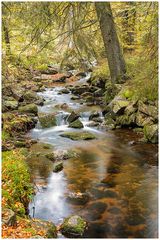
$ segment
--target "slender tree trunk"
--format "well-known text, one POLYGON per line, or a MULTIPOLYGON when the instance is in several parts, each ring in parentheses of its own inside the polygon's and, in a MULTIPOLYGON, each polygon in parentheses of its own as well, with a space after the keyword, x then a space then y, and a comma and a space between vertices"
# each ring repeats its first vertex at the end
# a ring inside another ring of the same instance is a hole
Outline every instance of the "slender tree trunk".
POLYGON ((109 67, 111 78, 111 80, 113 84, 121 81, 124 77, 126 72, 126 68, 125 63, 121 49, 116 31, 115 24, 113 18, 111 7, 109 2, 95 2, 95 6, 97 14, 99 21, 101 31, 105 48, 109 67))

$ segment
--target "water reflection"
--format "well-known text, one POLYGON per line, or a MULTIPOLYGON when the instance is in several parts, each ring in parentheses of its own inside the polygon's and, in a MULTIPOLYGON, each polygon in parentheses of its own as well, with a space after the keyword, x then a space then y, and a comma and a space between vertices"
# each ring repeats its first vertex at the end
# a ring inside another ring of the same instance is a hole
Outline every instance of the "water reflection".
MULTIPOLYGON (((64 172, 57 173, 51 173, 47 180, 48 184, 47 189, 37 193, 34 200, 36 207, 35 217, 51 220, 57 223, 61 222, 64 217, 72 213, 81 215, 89 221, 89 228, 83 237, 105 238, 134 237, 157 237, 157 213, 158 209, 157 202, 157 166, 152 164, 141 164, 141 157, 140 153, 133 152, 131 148, 118 143, 114 137, 111 142, 111 138, 102 143, 101 140, 97 140, 97 144, 90 143, 85 147, 79 147, 78 150, 80 153, 79 157, 71 159, 65 162, 64 172), (83 205, 75 205, 66 201, 66 197, 69 192, 80 192, 89 194, 89 201, 83 205)), ((147 159, 147 149, 144 154, 147 159)), ((156 152, 152 149, 153 156, 156 152)), ((30 209, 34 206, 32 202, 30 209)), ((38 173, 42 176, 41 172, 38 173)))

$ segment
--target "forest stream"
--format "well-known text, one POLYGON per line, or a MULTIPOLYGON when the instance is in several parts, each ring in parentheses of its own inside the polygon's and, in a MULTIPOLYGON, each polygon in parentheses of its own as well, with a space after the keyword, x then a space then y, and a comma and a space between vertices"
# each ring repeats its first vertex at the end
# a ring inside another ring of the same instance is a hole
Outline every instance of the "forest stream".
MULTIPOLYGON (((66 110, 59 110, 57 116, 57 126, 43 129, 38 121, 36 127, 29 132, 29 136, 33 139, 37 139, 39 143, 47 143, 53 146, 54 151, 61 152, 68 150, 76 151, 78 154, 69 159, 63 161, 64 167, 62 171, 58 172, 53 172, 53 163, 49 160, 43 161, 41 158, 37 159, 30 157, 27 161, 30 167, 32 179, 36 186, 37 190, 33 200, 29 205, 29 213, 30 217, 47 220, 51 221, 57 225, 61 224, 65 218, 73 214, 81 216, 88 222, 88 228, 83 237, 88 238, 144 238, 156 237, 158 229, 157 213, 158 209, 157 204, 157 176, 158 172, 157 161, 157 145, 144 143, 137 141, 137 134, 128 129, 117 129, 113 131, 107 131, 102 127, 91 127, 89 117, 93 110, 101 112, 100 106, 88 106, 85 104, 81 104, 81 100, 71 100, 71 94, 59 94, 63 87, 61 83, 52 88, 46 88, 45 91, 37 93, 45 99, 45 104, 38 107, 39 113, 50 113, 54 112, 58 105, 66 104, 73 110, 79 111, 80 119, 84 126, 83 130, 77 129, 69 128, 65 117, 70 113, 66 110), (93 133, 97 139, 74 141, 59 135, 67 131, 78 132, 85 131, 93 133), (75 193, 80 193, 84 194, 84 201, 78 203, 71 200, 68 196, 75 193)), ((84 84, 89 77, 89 73, 87 76, 79 80, 77 84, 84 84)), ((65 238, 59 232, 58 238, 65 238)))

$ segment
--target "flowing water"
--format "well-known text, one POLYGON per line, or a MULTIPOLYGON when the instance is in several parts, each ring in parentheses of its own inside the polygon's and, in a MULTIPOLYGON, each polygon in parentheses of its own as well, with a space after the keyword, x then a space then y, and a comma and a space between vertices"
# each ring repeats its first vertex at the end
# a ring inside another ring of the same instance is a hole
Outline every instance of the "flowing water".
MULTIPOLYGON (((41 157, 27 159, 31 169, 32 177, 38 189, 33 201, 29 205, 30 216, 51 221, 58 225, 62 222, 64 218, 72 214, 77 214, 85 218, 88 222, 88 228, 83 237, 86 238, 156 238, 158 229, 158 205, 157 197, 158 192, 157 185, 158 176, 157 157, 157 145, 140 143, 136 134, 130 130, 125 129, 107 132, 105 129, 96 127, 88 127, 90 112, 94 110, 101 112, 100 107, 94 106, 86 106, 81 99, 76 101, 71 100, 71 94, 58 94, 63 87, 57 86, 38 94, 45 98, 45 105, 39 108, 39 112, 50 113, 57 111, 57 107, 65 103, 69 106, 66 111, 59 108, 57 118, 57 126, 49 128, 42 129, 39 123, 29 134, 34 139, 38 139, 40 142, 52 144, 54 150, 63 151, 67 149, 76 149, 79 155, 64 161, 64 167, 63 171, 56 173, 52 171, 54 163, 41 157), (89 131, 95 134, 98 139, 87 141, 74 141, 60 136, 61 132, 72 131, 82 132, 82 129, 69 129, 66 119, 71 109, 79 111, 84 126, 84 130, 89 131), (89 201, 83 204, 79 205, 67 200, 68 193, 87 193, 89 197, 89 201)), ((78 82, 84 84, 88 76, 78 82)), ((59 235, 60 238, 65 236, 59 235)))

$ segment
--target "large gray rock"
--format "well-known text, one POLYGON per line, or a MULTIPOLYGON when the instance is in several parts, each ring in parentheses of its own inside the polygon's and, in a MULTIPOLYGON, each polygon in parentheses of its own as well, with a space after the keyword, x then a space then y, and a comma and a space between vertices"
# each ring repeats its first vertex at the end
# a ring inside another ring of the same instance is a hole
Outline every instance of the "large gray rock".
POLYGON ((87 227, 87 222, 81 217, 77 215, 72 215, 74 216, 71 216, 65 219, 62 225, 61 226, 61 230, 62 234, 63 234, 68 237, 79 237, 83 236, 84 233, 87 227))

